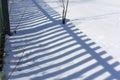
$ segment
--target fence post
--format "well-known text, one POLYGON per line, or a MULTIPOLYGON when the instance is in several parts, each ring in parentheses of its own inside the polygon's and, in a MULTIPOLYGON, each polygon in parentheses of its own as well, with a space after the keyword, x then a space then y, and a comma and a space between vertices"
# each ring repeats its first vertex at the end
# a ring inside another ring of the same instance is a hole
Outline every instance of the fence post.
POLYGON ((4 52, 5 38, 5 34, 11 35, 10 34, 10 30, 9 19, 8 6, 8 0, 0 0, 0 80, 6 80, 6 79, 5 75, 3 71, 4 57, 4 52))
POLYGON ((5 33, 9 35, 10 35, 10 30, 9 17, 8 4, 8 0, 1 0, 2 6, 3 19, 3 26, 5 30, 5 33))
POLYGON ((10 34, 10 30, 9 19, 8 6, 8 0, 0 0, 0 71, 2 71, 3 66, 4 54, 4 50, 5 38, 5 34, 11 35, 10 34))

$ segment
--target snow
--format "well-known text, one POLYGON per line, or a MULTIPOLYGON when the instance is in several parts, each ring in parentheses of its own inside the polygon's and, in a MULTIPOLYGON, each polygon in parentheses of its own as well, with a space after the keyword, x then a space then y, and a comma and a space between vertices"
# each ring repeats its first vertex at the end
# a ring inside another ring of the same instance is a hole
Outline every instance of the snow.
POLYGON ((65 25, 61 24, 61 20, 62 8, 60 0, 9 0, 9 12, 10 16, 11 32, 13 32, 13 36, 6 36, 6 42, 5 53, 6 51, 4 70, 9 80, 120 80, 120 56, 119 52, 120 40, 119 36, 120 30, 120 22, 119 24, 120 18, 120 0, 109 0, 111 1, 105 0, 70 0, 69 7, 67 15, 67 24, 65 25), (16 33, 14 33, 15 31, 16 29, 16 33))
MULTIPOLYGON (((98 44, 112 56, 119 61, 120 61, 120 56, 119 50, 120 42, 119 34, 120 28, 120 10, 119 6, 120 6, 119 0, 110 0, 112 1, 104 0, 70 0, 69 8, 67 18, 71 20, 76 26, 78 28, 86 34, 93 40, 98 44)), ((56 5, 54 2, 54 5, 50 3, 49 3, 53 8, 60 13, 62 13, 62 7, 58 7, 58 6, 62 6, 61 5, 57 0, 56 1, 56 5), (58 8, 55 8, 53 7, 57 7, 58 8)), ((47 2, 51 0, 45 0, 47 2)), ((51 1, 55 1, 55 0, 53 0, 51 1)))

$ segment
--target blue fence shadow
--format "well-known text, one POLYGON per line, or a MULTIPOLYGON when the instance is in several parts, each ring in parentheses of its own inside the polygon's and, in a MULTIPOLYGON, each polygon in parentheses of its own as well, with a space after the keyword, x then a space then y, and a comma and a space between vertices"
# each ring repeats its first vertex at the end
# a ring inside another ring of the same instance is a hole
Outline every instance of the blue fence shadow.
MULTIPOLYGON (((61 24, 61 19, 60 14, 59 14, 50 7, 46 2, 39 0, 32 0, 26 1, 24 0, 22 6, 21 5, 17 8, 21 8, 23 9, 26 5, 26 7, 25 11, 21 10, 20 11, 25 15, 17 21, 19 22, 20 21, 19 25, 17 29, 17 33, 11 37, 10 36, 9 42, 11 45, 12 51, 11 49, 11 54, 9 54, 6 58, 6 65, 4 69, 9 71, 5 71, 8 76, 9 76, 12 71, 12 73, 10 77, 10 80, 17 80, 28 77, 27 78, 27 80, 79 80, 92 80, 96 79, 96 80, 100 79, 107 80, 112 80, 114 79, 119 80, 120 78, 120 71, 116 69, 120 64, 118 64, 120 63, 115 61, 112 63, 110 63, 113 59, 110 55, 99 46, 84 34, 84 32, 80 32, 80 30, 75 27, 76 26, 69 21, 71 20, 67 20, 67 24, 65 25, 61 24), (16 65, 16 69, 13 71, 15 67, 16 65)), ((11 18, 11 24, 17 24, 14 22, 18 22, 13 18, 11 18)))

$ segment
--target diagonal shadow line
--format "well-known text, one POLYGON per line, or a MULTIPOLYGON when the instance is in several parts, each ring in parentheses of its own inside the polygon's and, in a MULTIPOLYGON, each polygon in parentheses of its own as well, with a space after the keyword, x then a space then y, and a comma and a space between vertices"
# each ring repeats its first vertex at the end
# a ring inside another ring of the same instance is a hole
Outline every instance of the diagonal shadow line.
MULTIPOLYGON (((31 72, 32 74, 41 72, 49 69, 63 65, 69 62, 71 62, 71 60, 73 60, 78 57, 79 59, 79 57, 84 55, 88 53, 81 53, 83 54, 79 54, 79 56, 76 56, 65 61, 58 64, 53 65, 46 67, 43 68, 38 71, 40 72, 36 71, 31 72)), ((43 80, 50 77, 51 76, 52 76, 62 73, 67 70, 69 70, 77 66, 78 65, 75 65, 68 67, 62 70, 58 71, 53 74, 48 75, 50 74, 40 77, 37 78, 38 79, 43 80)), ((83 63, 90 61, 88 60, 92 60, 92 57, 85 59, 77 64, 82 64, 80 65, 85 64, 83 63)), ((30 74, 27 74, 27 73, 23 75, 14 76, 17 77, 20 76, 18 77, 30 76, 30 74)), ((97 65, 99 64, 94 64, 97 65)), ((93 67, 93 66, 92 65, 92 67, 93 67)), ((35 80, 36 78, 35 79, 34 79, 35 80)))
MULTIPOLYGON (((72 53, 74 54, 74 52, 81 49, 82 48, 77 48, 75 49, 70 51, 65 54, 63 54, 57 57, 47 60, 40 62, 39 61, 37 65, 37 62, 36 65, 31 65, 23 68, 26 69, 32 67, 34 67, 38 65, 38 64, 41 65, 46 63, 60 58, 66 56, 64 55, 68 55, 72 53)), ((58 66, 62 64, 64 64, 68 62, 69 62, 75 58, 79 57, 83 55, 86 55, 88 53, 84 52, 80 54, 78 54, 78 55, 67 60, 63 62, 61 62, 58 64, 52 65, 39 70, 39 72, 37 71, 33 71, 30 73, 34 73, 32 74, 37 73, 38 73, 42 71, 46 70, 50 68, 55 67, 58 65, 58 66)), ((24 72, 24 75, 17 75, 20 77, 21 76, 22 77, 26 75, 27 76, 32 75, 30 74, 25 73, 27 74, 25 74, 24 72)), ((15 77, 17 77, 16 75, 15 77)), ((91 59, 91 58, 90 57, 90 59, 91 59)))
MULTIPOLYGON (((72 44, 68 46, 61 48, 50 53, 41 55, 39 56, 34 57, 34 59, 33 58, 29 59, 25 60, 27 61, 22 61, 22 63, 25 63, 38 58, 45 57, 43 56, 48 56, 57 52, 61 50, 63 50, 71 46, 76 45, 76 43, 72 44)), ((72 41, 70 40, 65 42, 64 42, 60 44, 58 44, 54 46, 44 49, 43 49, 39 51, 36 52, 42 52, 48 49, 57 47, 58 46, 66 43, 67 42, 72 41)), ((27 56, 32 54, 27 54, 29 55, 24 55, 27 56)), ((48 61, 50 61, 49 58, 48 61)), ((35 51, 34 53, 36 53, 35 51)), ((80 48, 79 47, 79 49, 80 49, 80 48)), ((65 55, 65 54, 64 53, 64 55, 65 55)))
MULTIPOLYGON (((54 38, 58 36, 67 34, 67 32, 64 32, 57 34, 48 38, 43 39, 37 42, 42 42, 47 40, 50 39, 54 38)), ((31 49, 29 48, 23 48, 26 50, 27 49, 31 49)), ((27 39, 26 41, 28 41, 27 39)), ((32 46, 31 48, 33 48, 32 46)), ((30 45, 30 44, 29 43, 29 45, 30 45)), ((26 44, 26 46, 27 46, 27 45, 26 44)))
MULTIPOLYGON (((59 27, 53 29, 56 31, 52 31, 52 29, 49 30, 48 29, 49 33, 43 32, 41 32, 42 34, 37 36, 31 35, 34 37, 30 37, 29 40, 38 39, 44 37, 44 36, 48 36, 55 33, 62 31, 64 31, 65 34, 65 30, 61 28, 57 28, 59 27), (43 33, 47 33, 43 35, 42 35, 43 33), (51 32, 49 31, 51 30, 51 32)), ((24 37, 24 40, 21 41, 27 41, 27 37, 24 37)), ((17 40, 21 39, 19 38, 15 39, 17 40)), ((38 34, 40 34, 39 32, 38 34)))
MULTIPOLYGON (((61 25, 64 29, 65 30, 71 35, 69 36, 71 36, 78 42, 76 43, 82 45, 82 49, 83 48, 85 49, 87 53, 82 53, 85 54, 90 54, 91 56, 90 58, 84 59, 85 60, 79 62, 75 65, 68 67, 59 71, 56 71, 56 72, 41 76, 32 78, 32 80, 38 80, 49 79, 49 78, 61 73, 68 71, 78 66, 88 62, 89 61, 91 61, 93 59, 97 60, 97 63, 85 68, 77 73, 77 72, 64 78, 61 79, 66 80, 72 79, 76 77, 78 77, 82 74, 99 65, 101 65, 105 68, 103 69, 97 73, 89 76, 89 77, 86 78, 86 80, 88 79, 89 80, 89 78, 92 79, 96 77, 100 74, 104 73, 106 71, 110 72, 111 76, 107 78, 109 79, 107 80, 111 79, 109 78, 111 77, 115 78, 119 80, 120 79, 119 74, 120 73, 116 71, 112 68, 114 67, 119 64, 117 63, 111 65, 106 62, 109 60, 111 60, 112 57, 108 57, 104 59, 99 56, 106 53, 107 52, 103 52, 105 51, 99 53, 99 54, 95 52, 97 50, 101 48, 99 47, 91 48, 90 45, 94 45, 94 43, 90 43, 89 45, 84 42, 86 42, 90 40, 89 38, 87 39, 83 39, 85 40, 81 39, 87 36, 85 35, 80 36, 82 37, 77 36, 77 34, 73 31, 72 27, 75 27, 73 24, 70 28, 70 24, 71 24, 73 23, 69 23, 66 25, 62 25, 61 23, 61 25), (110 69, 107 69, 108 68, 110 69)), ((55 20, 55 18, 52 18, 54 17, 50 14, 52 10, 53 11, 54 11, 53 9, 49 7, 47 8, 43 7, 43 5, 39 5, 38 1, 32 0, 34 3, 42 13, 46 16, 48 16, 48 17, 52 23, 44 25, 45 26, 39 26, 42 28, 35 28, 41 30, 42 29, 57 25, 59 24, 59 20, 55 20)), ((75 56, 69 59, 64 62, 62 62, 59 64, 52 65, 44 68, 43 69, 39 69, 34 71, 32 71, 29 73, 23 73, 23 75, 13 75, 12 79, 14 78, 18 78, 32 75, 33 74, 39 73, 39 72, 43 71, 43 72, 48 69, 50 69, 54 67, 60 66, 60 64, 62 65, 67 63, 78 57, 84 56, 80 54, 77 54, 80 56, 75 56)), ((39 65, 43 64, 45 62, 49 62, 49 60, 54 61, 58 58, 67 56, 67 54, 71 54, 73 50, 70 50, 70 51, 63 55, 52 59, 49 59, 40 63, 34 63, 31 67, 27 66, 28 67, 23 67, 24 69, 28 68, 29 69, 36 65, 36 66, 39 65)), ((59 49, 54 53, 56 53, 64 49, 66 47, 62 47, 64 48, 59 49)), ((42 2, 45 4, 47 4, 44 1, 42 2)), ((36 57, 39 59, 40 56, 36 57)), ((68 47, 74 46, 72 45, 68 47)), ((75 51, 79 49, 79 48, 75 50, 75 51)), ((68 22, 70 22, 69 19, 68 22)), ((37 31, 39 30, 34 30, 37 31)), ((52 37, 53 38, 56 36, 52 37)), ((43 55, 46 56, 48 55, 43 55)), ((67 46, 66 48, 68 48, 67 46)), ((29 48, 28 50, 30 50, 29 48)), ((38 52, 40 52, 39 50, 38 52)), ((33 53, 35 53, 34 51, 33 53)))
POLYGON ((52 20, 50 21, 55 21, 43 8, 34 0, 32 0, 35 5, 40 9, 40 11, 44 13, 44 15, 46 15, 48 19, 52 20))
POLYGON ((95 59, 99 62, 101 62, 101 65, 105 67, 104 68, 108 71, 113 75, 116 76, 114 77, 120 79, 120 75, 117 73, 119 72, 117 72, 104 60, 97 54, 96 53, 95 51, 88 46, 87 47, 87 43, 86 45, 83 40, 79 39, 79 37, 74 34, 68 27, 64 27, 65 30, 69 32, 67 33, 71 33, 69 34, 74 37, 75 40, 79 42, 82 46, 83 47, 91 54, 94 58, 95 59))
MULTIPOLYGON (((97 62, 97 66, 96 64, 91 66, 92 67, 86 68, 84 69, 79 72, 76 73, 72 75, 65 77, 67 78, 63 78, 60 80, 68 80, 78 77, 86 72, 95 68, 96 67, 102 65, 98 63, 97 62)), ((85 79, 86 80, 93 79, 98 76, 105 72, 107 72, 107 70, 105 68, 93 74, 85 79)), ((112 58, 110 57, 109 56, 106 60, 106 61, 112 58)), ((113 64, 116 65, 118 65, 118 63, 113 64)), ((113 78, 113 75, 111 75, 112 76, 113 78)), ((115 77, 116 76, 114 76, 114 77, 115 77)))
MULTIPOLYGON (((33 36, 38 35, 44 33, 42 34, 46 33, 46 30, 48 32, 54 30, 54 29, 58 29, 60 27, 58 26, 54 26, 56 27, 51 27, 43 29, 43 31, 39 31, 41 30, 35 32, 34 34, 25 34, 20 36, 12 37, 11 40, 14 39, 14 40, 23 39, 30 37, 30 39, 32 35, 33 36)), ((14 42, 16 42, 15 40, 14 42)), ((13 41, 12 40, 12 42, 13 42, 13 41)))
MULTIPOLYGON (((95 59, 99 62, 100 62, 101 65, 105 67, 104 68, 108 71, 113 75, 114 75, 115 78, 120 79, 120 74, 117 73, 119 72, 117 72, 112 68, 114 67, 112 67, 104 60, 97 54, 96 53, 93 49, 92 49, 86 44, 85 43, 85 42, 78 37, 70 28, 65 25, 62 25, 65 30, 75 39, 78 43, 82 45, 82 47, 84 47, 92 56, 93 58, 94 56, 94 60, 95 59)), ((34 0, 32 0, 33 2, 44 14, 45 15, 52 21, 54 22, 56 20, 52 18, 41 6, 42 5, 38 5, 38 3, 34 0)))

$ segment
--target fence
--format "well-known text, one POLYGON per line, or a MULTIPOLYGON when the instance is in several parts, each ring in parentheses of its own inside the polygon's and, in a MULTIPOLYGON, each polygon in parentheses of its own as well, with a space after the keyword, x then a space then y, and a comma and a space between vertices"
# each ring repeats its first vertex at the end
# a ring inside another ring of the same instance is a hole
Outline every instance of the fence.
POLYGON ((0 0, 0 71, 2 71, 3 64, 4 56, 4 48, 5 38, 5 34, 11 35, 10 34, 10 28, 9 21, 8 8, 8 0, 0 0))

